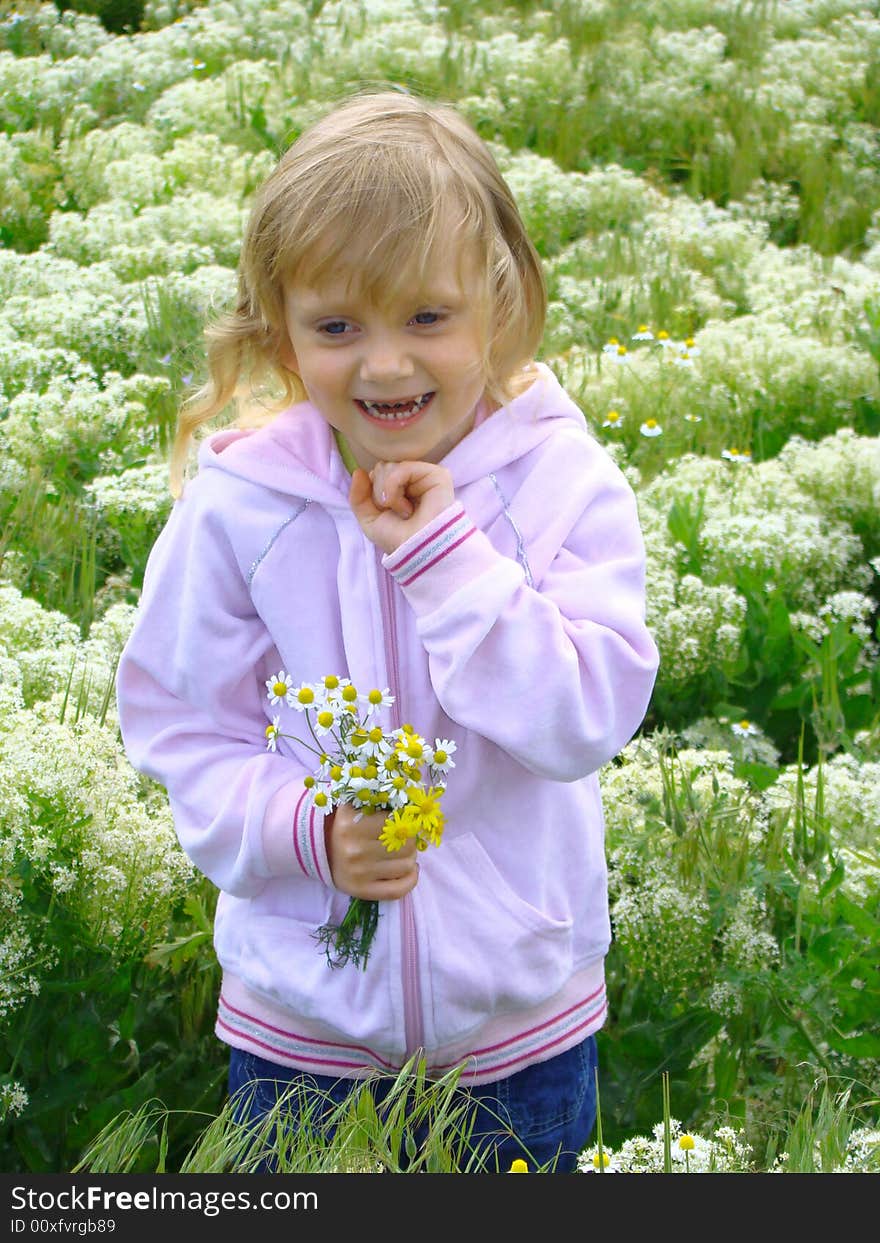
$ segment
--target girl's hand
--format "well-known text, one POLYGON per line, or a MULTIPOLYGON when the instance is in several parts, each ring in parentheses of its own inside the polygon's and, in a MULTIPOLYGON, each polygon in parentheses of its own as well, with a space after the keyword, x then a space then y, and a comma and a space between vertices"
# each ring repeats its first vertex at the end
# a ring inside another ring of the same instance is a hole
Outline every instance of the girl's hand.
POLYGON ((386 554, 392 553, 408 538, 426 526, 455 500, 451 473, 444 467, 431 463, 416 461, 377 462, 370 474, 360 467, 354 471, 349 496, 349 503, 365 535, 386 554))
POLYGON ((389 812, 362 814, 350 804, 342 803, 325 822, 325 838, 333 883, 337 889, 354 897, 373 900, 399 899, 415 887, 418 877, 417 849, 415 839, 408 840, 399 851, 388 852, 379 837, 389 812))

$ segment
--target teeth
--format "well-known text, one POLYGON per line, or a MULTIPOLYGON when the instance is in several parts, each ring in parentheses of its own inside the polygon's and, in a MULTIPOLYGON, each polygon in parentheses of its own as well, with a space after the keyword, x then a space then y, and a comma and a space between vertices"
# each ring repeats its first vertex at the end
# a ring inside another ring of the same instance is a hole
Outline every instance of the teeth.
POLYGON ((408 402, 380 403, 362 399, 360 403, 371 416, 386 421, 397 421, 411 417, 423 408, 433 394, 428 392, 408 402))

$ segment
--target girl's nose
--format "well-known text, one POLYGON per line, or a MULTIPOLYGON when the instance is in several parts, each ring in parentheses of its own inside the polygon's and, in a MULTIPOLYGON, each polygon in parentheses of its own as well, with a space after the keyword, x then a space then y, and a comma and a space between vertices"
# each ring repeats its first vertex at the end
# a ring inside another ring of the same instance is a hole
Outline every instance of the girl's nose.
POLYGON ((367 345, 361 361, 361 378, 366 382, 385 383, 414 375, 414 369, 412 361, 404 345, 391 338, 384 338, 367 345))

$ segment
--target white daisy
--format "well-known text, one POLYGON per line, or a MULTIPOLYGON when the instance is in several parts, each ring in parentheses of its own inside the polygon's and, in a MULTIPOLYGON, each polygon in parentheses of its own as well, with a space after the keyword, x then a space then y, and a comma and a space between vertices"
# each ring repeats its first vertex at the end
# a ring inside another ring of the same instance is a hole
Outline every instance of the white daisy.
POLYGON ((609 410, 602 424, 603 427, 616 427, 621 425, 623 421, 623 416, 616 410, 609 410))
POLYGON ((644 422, 640 427, 640 431, 643 436, 650 438, 656 437, 662 434, 662 427, 652 418, 644 422))
POLYGON ((721 456, 723 459, 739 463, 751 462, 751 454, 747 452, 743 452, 735 448, 730 449, 726 449, 721 452, 721 456))
POLYGON ((274 705, 284 700, 291 705, 292 685, 292 680, 285 671, 282 670, 265 682, 270 703, 274 705))
POLYGON ((341 697, 344 688, 351 685, 350 679, 341 677, 334 675, 328 675, 323 678, 321 683, 315 686, 320 686, 328 700, 335 700, 341 697))
POLYGON ((279 733, 280 717, 275 715, 271 724, 266 727, 265 734, 267 741, 267 749, 275 753, 277 746, 277 738, 279 733))
POLYGON ((329 791, 324 788, 316 788, 312 796, 311 801, 313 808, 321 815, 327 815, 333 810, 335 803, 329 791))
POLYGON ((287 698, 289 705, 301 712, 323 706, 324 696, 324 689, 322 684, 303 683, 298 687, 292 688, 288 691, 287 698))
MULTIPOLYGON (((366 731, 365 739, 352 742, 358 757, 366 762, 371 760, 377 762, 386 758, 394 753, 394 744, 386 736, 378 726, 366 731)), ((353 741, 353 735, 349 741, 353 741)))
POLYGON ((339 713, 333 704, 326 702, 322 705, 320 705, 314 715, 313 725, 316 735, 323 736, 332 731, 338 723, 339 717, 339 713))
POLYGON ((396 743, 396 750, 401 759, 406 762, 423 763, 430 757, 431 749, 424 738, 411 728, 403 728, 393 732, 392 736, 396 743))
POLYGON ((744 719, 739 722, 733 723, 731 726, 732 732, 737 736, 741 737, 750 736, 754 736, 758 734, 760 730, 748 720, 744 719))
POLYGON ((364 694, 360 694, 358 698, 365 708, 365 719, 378 712, 383 708, 390 708, 396 698, 390 694, 390 689, 386 687, 383 691, 375 688, 364 694))
POLYGON ((653 340, 654 337, 647 325, 640 325, 637 332, 632 337, 633 340, 653 340))
POLYGON ((409 803, 408 790, 412 788, 419 788, 418 783, 400 773, 392 774, 388 773, 381 776, 379 788, 382 793, 384 803, 393 809, 401 809, 409 803))
POLYGON ((315 775, 322 782, 327 783, 331 781, 331 770, 334 766, 336 762, 333 758, 325 752, 319 758, 318 765, 315 770, 315 775))
POLYGON ((446 739, 435 739, 431 767, 440 772, 445 773, 456 766, 451 757, 457 750, 456 742, 446 739))

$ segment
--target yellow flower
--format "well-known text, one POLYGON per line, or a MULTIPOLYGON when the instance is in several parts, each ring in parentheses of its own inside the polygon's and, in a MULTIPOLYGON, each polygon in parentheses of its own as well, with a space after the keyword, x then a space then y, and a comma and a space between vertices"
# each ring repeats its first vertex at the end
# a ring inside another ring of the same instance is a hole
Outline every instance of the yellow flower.
POLYGON ((416 825, 418 833, 427 838, 432 844, 439 845, 444 824, 444 818, 440 805, 442 790, 435 787, 424 789, 413 787, 407 791, 408 803, 405 810, 416 825))
POLYGON ((527 1162, 520 1158, 518 1158, 513 1160, 508 1172, 518 1174, 529 1172, 527 1162))
POLYGON ((683 1134, 679 1140, 679 1147, 686 1152, 695 1149, 695 1139, 689 1134, 683 1134))
POLYGON ((602 1168, 607 1168, 610 1164, 610 1156, 604 1149, 601 1154, 597 1151, 593 1157, 593 1164, 595 1168, 599 1169, 601 1164, 602 1168))
POLYGON ((402 847, 412 834, 411 818, 406 815, 406 810, 397 809, 386 820, 379 838, 387 852, 394 852, 402 848, 402 847))

